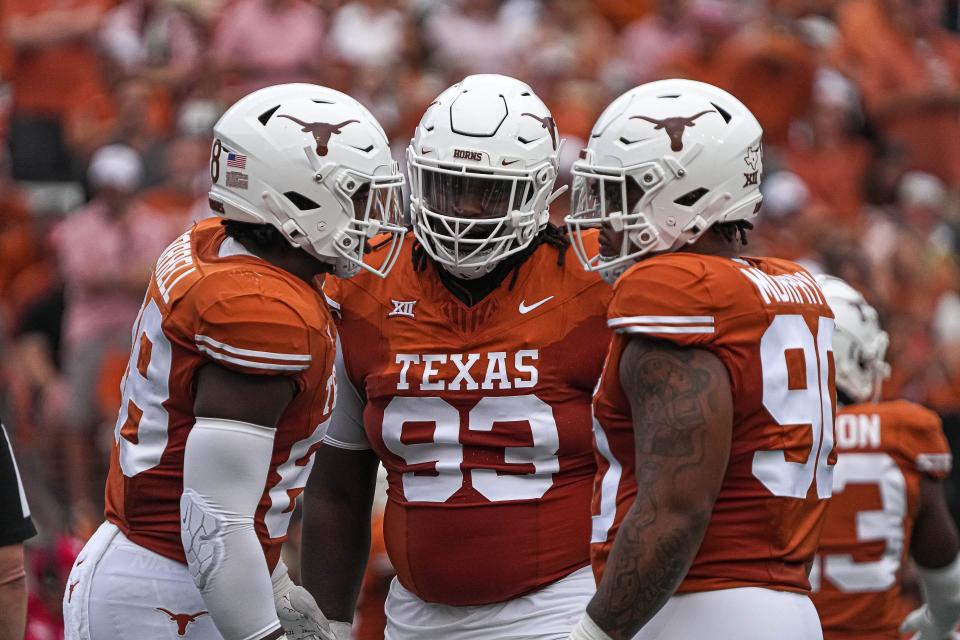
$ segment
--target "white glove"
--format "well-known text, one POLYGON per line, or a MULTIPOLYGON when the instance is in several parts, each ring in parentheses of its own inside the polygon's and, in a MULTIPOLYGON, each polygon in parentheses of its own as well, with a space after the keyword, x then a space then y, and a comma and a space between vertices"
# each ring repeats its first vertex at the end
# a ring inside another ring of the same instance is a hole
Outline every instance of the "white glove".
POLYGON ((352 640, 352 624, 350 623, 338 621, 330 621, 330 627, 336 640, 352 640))
POLYGON ((944 630, 941 626, 936 623, 931 615, 927 605, 926 604, 911 612, 904 620, 899 629, 900 633, 906 633, 915 632, 911 640, 950 640, 954 637, 951 629, 944 630))
POLYGON ((278 617, 288 640, 339 640, 332 630, 330 624, 309 592, 302 587, 295 585, 288 575, 287 568, 281 561, 273 573, 272 578, 275 605, 278 617))

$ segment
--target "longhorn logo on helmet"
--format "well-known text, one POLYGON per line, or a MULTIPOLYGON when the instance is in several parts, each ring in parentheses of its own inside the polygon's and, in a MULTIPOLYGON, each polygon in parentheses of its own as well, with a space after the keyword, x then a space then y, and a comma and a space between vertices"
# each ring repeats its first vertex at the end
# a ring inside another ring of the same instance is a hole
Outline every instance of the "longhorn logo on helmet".
POLYGON ((671 150, 677 152, 683 150, 683 135, 686 129, 695 126, 695 121, 704 115, 710 113, 715 113, 711 110, 707 110, 688 117, 673 117, 660 120, 643 115, 631 116, 630 119, 642 119, 655 125, 654 130, 665 130, 671 141, 671 150))
POLYGON ((314 123, 308 123, 292 116, 282 114, 277 117, 289 119, 302 127, 302 131, 312 134, 316 143, 316 152, 318 156, 326 156, 328 152, 328 147, 330 139, 333 134, 340 134, 343 127, 352 123, 359 123, 359 121, 354 119, 335 124, 318 122, 314 123))

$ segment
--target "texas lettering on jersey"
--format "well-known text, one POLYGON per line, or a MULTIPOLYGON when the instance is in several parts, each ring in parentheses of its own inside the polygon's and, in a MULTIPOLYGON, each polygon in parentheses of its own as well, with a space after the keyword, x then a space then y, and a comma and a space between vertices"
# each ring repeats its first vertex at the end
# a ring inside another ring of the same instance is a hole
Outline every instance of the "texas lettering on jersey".
POLYGON ((187 437, 194 423, 194 375, 199 368, 211 362, 246 374, 290 376, 299 391, 278 423, 267 482, 255 516, 255 528, 271 568, 277 563, 297 495, 303 490, 315 452, 325 434, 334 398, 333 363, 335 352, 335 326, 321 296, 306 283, 248 254, 220 255, 227 239, 219 219, 200 223, 176 240, 160 257, 133 332, 131 356, 122 384, 122 397, 106 490, 106 517, 136 543, 173 560, 186 563, 180 535, 180 497, 183 486, 183 456, 187 437))
POLYGON ((731 455, 705 538, 678 593, 745 587, 760 587, 799 592, 808 591, 807 566, 814 556, 831 490, 834 450, 833 315, 814 279, 799 266, 788 261, 766 258, 733 259, 679 252, 646 259, 631 268, 617 281, 608 316, 615 333, 594 403, 598 469, 595 487, 592 559, 596 576, 601 577, 620 524, 638 492, 634 474, 634 436, 630 406, 619 381, 619 362, 626 344, 635 335, 711 351, 724 363, 730 378, 734 407, 731 455))
POLYGON ((541 588, 589 564, 589 506, 595 469, 591 439, 590 396, 598 378, 609 335, 603 321, 610 288, 595 275, 585 273, 573 259, 559 266, 556 248, 541 245, 520 268, 515 288, 507 282, 470 308, 446 290, 431 264, 420 273, 413 269, 411 237, 389 278, 380 281, 362 274, 348 281, 329 281, 324 293, 340 307, 340 337, 349 386, 366 401, 352 433, 344 433, 339 409, 327 442, 334 446, 371 447, 388 470, 388 501, 385 514, 385 544, 401 583, 423 600, 457 606, 501 602, 541 588), (412 314, 393 314, 397 301, 415 301, 412 314))
POLYGON ((412 389, 421 391, 498 390, 533 388, 537 385, 539 374, 535 364, 539 357, 538 349, 523 349, 512 354, 505 351, 482 353, 396 354, 396 362, 402 366, 396 388, 400 392, 412 389), (508 357, 518 375, 512 378, 507 367, 508 357))
POLYGON ((826 640, 895 640, 900 638, 898 627, 907 613, 901 594, 901 581, 920 504, 920 485, 923 478, 943 479, 949 472, 953 461, 938 415, 920 406, 906 401, 845 406, 837 414, 837 446, 840 453, 834 476, 834 494, 829 507, 821 544, 811 573, 812 597, 821 619, 826 640))

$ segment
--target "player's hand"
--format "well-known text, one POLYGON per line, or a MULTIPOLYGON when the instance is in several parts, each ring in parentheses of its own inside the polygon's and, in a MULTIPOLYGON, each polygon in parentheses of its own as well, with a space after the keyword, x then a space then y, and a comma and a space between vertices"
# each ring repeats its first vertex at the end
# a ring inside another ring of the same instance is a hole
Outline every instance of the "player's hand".
POLYGON ((901 633, 914 633, 910 640, 950 640, 954 637, 951 630, 944 631, 940 626, 935 623, 926 605, 923 605, 909 614, 902 623, 899 629, 901 633))
POLYGON ((331 629, 330 624, 309 592, 302 587, 295 585, 289 577, 285 566, 281 565, 272 577, 275 604, 278 617, 288 640, 339 640, 331 629))
POLYGON ((330 627, 336 640, 351 640, 352 636, 352 625, 349 623, 337 621, 330 621, 330 627))

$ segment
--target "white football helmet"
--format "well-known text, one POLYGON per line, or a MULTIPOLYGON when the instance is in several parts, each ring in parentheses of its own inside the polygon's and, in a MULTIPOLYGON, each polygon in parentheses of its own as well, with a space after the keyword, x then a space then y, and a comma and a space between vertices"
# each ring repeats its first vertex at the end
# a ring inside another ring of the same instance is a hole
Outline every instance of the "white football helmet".
POLYGON ((878 400, 882 382, 890 376, 890 366, 885 360, 889 339, 888 334, 880 326, 878 313, 857 290, 841 279, 833 276, 817 275, 817 280, 835 316, 835 329, 833 342, 836 370, 836 386, 853 401, 858 403, 878 400))
POLYGON ((338 277, 351 277, 362 267, 384 278, 395 262, 403 239, 401 186, 404 179, 391 155, 388 139, 376 119, 357 101, 341 92, 310 84, 284 84, 261 89, 237 101, 215 124, 210 166, 213 183, 209 204, 220 217, 244 222, 273 225, 292 245, 333 266, 338 277), (376 269, 362 262, 368 240, 383 232, 390 247, 384 262, 376 269))
POLYGON ((446 90, 429 106, 417 128, 407 152, 411 200, 411 219, 416 237, 429 256, 457 278, 474 279, 491 272, 503 259, 524 249, 547 224, 549 202, 563 191, 552 192, 558 169, 559 136, 550 111, 524 82, 501 75, 472 75, 446 90))
POLYGON ((588 145, 573 167, 574 179, 571 212, 566 221, 576 253, 588 271, 599 271, 609 281, 615 280, 625 269, 645 255, 678 250, 698 239, 709 227, 717 223, 752 219, 758 213, 762 199, 759 187, 762 174, 762 128, 749 110, 735 97, 713 85, 687 80, 672 79, 644 84, 625 93, 607 107, 594 126, 588 145), (616 235, 615 246, 595 255, 589 255, 583 236, 585 229, 607 227, 616 235))

